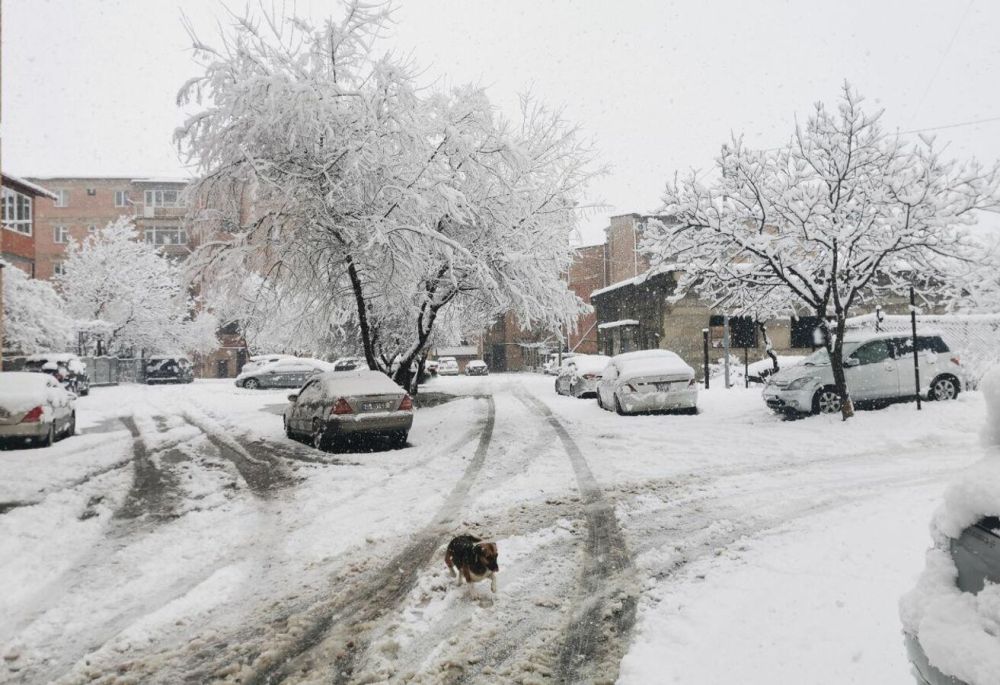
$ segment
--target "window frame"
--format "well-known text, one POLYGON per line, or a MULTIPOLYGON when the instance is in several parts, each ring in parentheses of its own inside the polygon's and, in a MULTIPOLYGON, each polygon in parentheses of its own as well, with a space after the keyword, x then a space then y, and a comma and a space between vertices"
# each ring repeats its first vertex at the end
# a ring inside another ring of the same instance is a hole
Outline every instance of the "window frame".
POLYGON ((114 190, 114 206, 117 208, 123 208, 128 206, 130 202, 129 194, 129 190, 114 190))
POLYGON ((144 192, 144 202, 146 206, 157 208, 173 208, 182 207, 181 198, 181 191, 174 189, 146 189, 144 192), (167 194, 173 194, 173 202, 167 202, 166 199, 167 194))
POLYGON ((65 208, 69 206, 70 196, 70 189, 56 189, 52 191, 58 196, 56 200, 54 200, 54 206, 57 208, 65 208))
POLYGON ((151 225, 143 228, 143 239, 146 243, 156 247, 175 246, 184 246, 188 245, 188 240, 186 228, 179 226, 171 226, 151 225), (174 234, 178 239, 173 241, 164 240, 160 240, 160 235, 169 235, 174 234))
POLYGON ((29 237, 33 235, 33 197, 4 186, 0 198, 0 221, 5 229, 29 237))
POLYGON ((62 224, 53 225, 53 244, 68 244, 70 238, 72 237, 70 233, 70 226, 62 224), (62 236, 62 241, 58 238, 62 236))

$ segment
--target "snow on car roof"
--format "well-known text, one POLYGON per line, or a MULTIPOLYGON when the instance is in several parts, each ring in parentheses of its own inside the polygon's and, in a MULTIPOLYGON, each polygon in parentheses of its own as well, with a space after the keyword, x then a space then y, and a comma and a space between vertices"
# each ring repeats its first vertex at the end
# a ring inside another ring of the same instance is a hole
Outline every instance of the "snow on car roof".
POLYGON ((563 363, 563 367, 572 366, 578 371, 584 373, 589 372, 600 372, 609 364, 610 357, 603 355, 593 355, 579 354, 568 360, 563 363))
POLYGON ((631 353, 617 356, 614 360, 619 368, 619 378, 625 380, 650 376, 669 375, 693 375, 693 369, 676 354, 665 350, 655 350, 665 354, 630 356, 638 353, 631 353))
POLYGON ((68 362, 74 359, 78 359, 78 355, 71 353, 36 353, 26 357, 24 361, 43 361, 68 362))
MULTIPOLYGON (((908 331, 894 331, 884 332, 862 331, 846 331, 844 337, 844 342, 862 342, 876 340, 902 338, 912 338, 912 333, 908 331)), ((943 337, 943 333, 938 330, 922 330, 918 328, 917 336, 919 338, 936 336, 937 337, 943 337)))
POLYGON ((369 394, 404 393, 405 391, 382 372, 366 369, 358 369, 353 371, 327 372, 318 377, 326 395, 348 396, 369 394))
POLYGON ((56 394, 66 392, 49 375, 29 372, 0 372, 0 406, 12 413, 27 411, 41 402, 48 399, 54 399, 56 394))
POLYGON ((467 362, 467 367, 471 366, 475 367, 482 366, 486 366, 486 365, 485 361, 481 360, 469 360, 471 361, 467 362))
POLYGON ((12 392, 16 392, 46 388, 50 385, 51 377, 45 374, 26 372, 2 372, 0 375, 0 395, 12 392))
POLYGON ((647 350, 642 350, 619 354, 613 357, 613 360, 617 362, 624 362, 635 359, 660 357, 663 358, 670 358, 680 360, 680 357, 675 353, 671 351, 662 349, 651 349, 647 350))

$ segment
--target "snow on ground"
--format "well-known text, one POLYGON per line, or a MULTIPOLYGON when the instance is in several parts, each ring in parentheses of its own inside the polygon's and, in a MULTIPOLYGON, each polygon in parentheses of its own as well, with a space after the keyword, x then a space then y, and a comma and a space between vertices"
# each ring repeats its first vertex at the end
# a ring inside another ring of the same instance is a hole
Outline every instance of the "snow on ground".
POLYGON ((47 450, 0 451, 0 548, 0 587, 17 589, 0 597, 0 680, 80 682, 103 676, 110 682, 325 678, 324 668, 372 682, 546 682, 582 668, 563 647, 584 634, 588 659, 614 679, 620 657, 622 683, 717 682, 808 682, 911 683, 897 620, 896 599, 917 578, 926 545, 926 523, 949 477, 981 455, 978 437, 985 413, 980 395, 969 393, 950 403, 905 404, 862 413, 846 424, 831 416, 785 421, 767 411, 756 390, 714 388, 699 395, 700 415, 618 416, 589 401, 555 395, 550 377, 531 375, 436 378, 424 390, 462 396, 417 412, 408 448, 326 455, 284 437, 280 415, 288 391, 247 391, 228 382, 200 381, 188 386, 96 388, 78 403, 80 434, 47 450), (500 544, 499 593, 492 597, 487 584, 456 590, 440 558, 451 535, 468 530, 500 544), (592 531, 606 502, 628 550, 616 571, 592 556, 616 529, 592 531), (585 633, 590 601, 603 601, 602 634, 585 633), (611 626, 632 634, 623 641, 611 626))

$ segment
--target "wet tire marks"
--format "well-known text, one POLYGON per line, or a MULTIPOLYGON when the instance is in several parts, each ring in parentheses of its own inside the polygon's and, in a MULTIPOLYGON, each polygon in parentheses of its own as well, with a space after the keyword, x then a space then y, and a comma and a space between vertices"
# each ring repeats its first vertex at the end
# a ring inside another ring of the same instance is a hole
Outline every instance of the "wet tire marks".
POLYGON ((351 588, 346 596, 313 608, 307 617, 297 619, 297 623, 306 627, 297 630, 293 640, 260 656, 251 667, 252 674, 240 680, 249 685, 259 685, 282 682, 294 674, 320 669, 331 672, 328 678, 335 683, 349 682, 370 641, 371 630, 379 620, 397 607, 414 587, 422 570, 442 547, 444 539, 459 513, 476 477, 483 466, 492 437, 495 421, 495 407, 493 399, 489 396, 487 414, 474 455, 430 523, 415 535, 413 541, 384 563, 381 569, 351 588))
POLYGON ((616 519, 613 502, 605 498, 582 453, 566 429, 545 404, 527 392, 518 392, 518 398, 541 415, 555 431, 571 462, 582 499, 583 512, 587 525, 581 581, 577 602, 564 635, 555 675, 557 681, 569 683, 602 681, 613 682, 617 677, 619 664, 627 648, 636 613, 637 591, 633 564, 622 532, 616 519))
MULTIPOLYGON (((133 438, 132 454, 133 480, 122 506, 114 512, 114 519, 134 519, 144 515, 157 519, 177 518, 176 509, 181 498, 178 481, 174 473, 160 467, 155 463, 149 450, 133 417, 123 417, 121 420, 133 438)), ((165 458, 176 447, 170 447, 165 450, 161 448, 155 451, 163 451, 165 458)), ((184 455, 175 453, 174 460, 183 459, 184 455)))

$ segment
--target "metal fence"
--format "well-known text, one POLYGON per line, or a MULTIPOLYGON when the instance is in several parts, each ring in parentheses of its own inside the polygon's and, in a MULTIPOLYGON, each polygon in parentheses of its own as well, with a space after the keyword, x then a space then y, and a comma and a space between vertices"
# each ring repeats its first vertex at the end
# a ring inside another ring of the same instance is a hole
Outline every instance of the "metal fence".
MULTIPOLYGON (((990 368, 1000 364, 1000 314, 982 314, 978 315, 917 315, 917 333, 940 333, 951 349, 958 353, 966 373, 965 383, 968 389, 975 389, 981 379, 990 368)), ((875 330, 911 334, 911 321, 909 315, 884 315, 879 322, 874 313, 849 319, 847 323, 848 329, 875 330)))
POLYGON ((80 357, 87 366, 87 371, 91 386, 112 385, 120 383, 141 383, 145 381, 144 368, 141 359, 126 359, 102 356, 103 357, 80 357))

